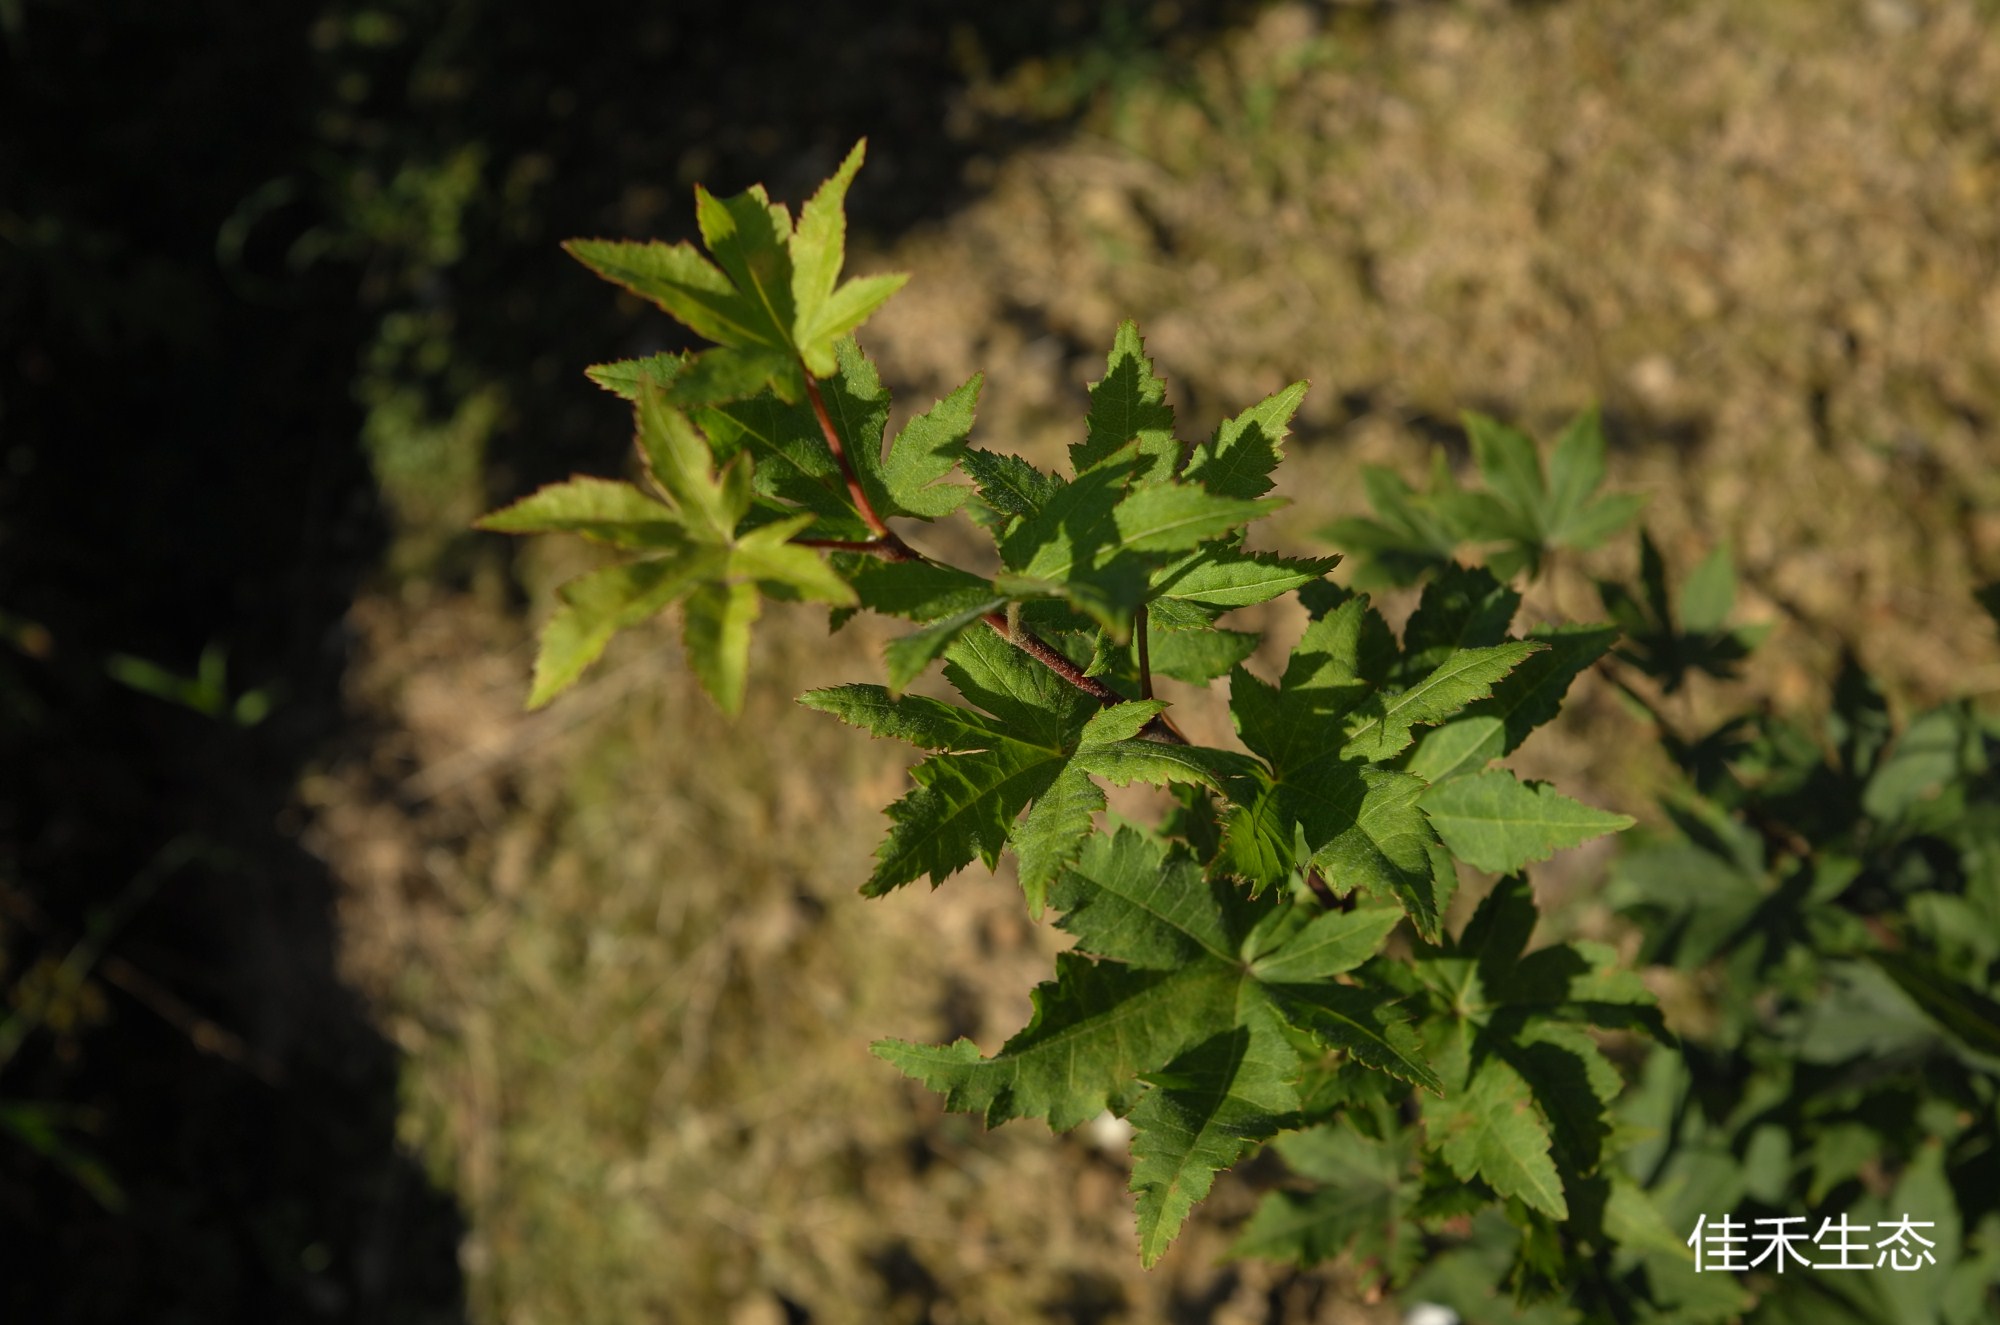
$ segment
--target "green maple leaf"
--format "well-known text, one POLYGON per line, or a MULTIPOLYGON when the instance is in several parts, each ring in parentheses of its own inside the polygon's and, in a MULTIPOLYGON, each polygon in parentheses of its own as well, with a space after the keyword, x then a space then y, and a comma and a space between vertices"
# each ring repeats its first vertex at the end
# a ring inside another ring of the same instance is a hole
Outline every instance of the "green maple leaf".
POLYGON ((1460 649, 1494 646, 1507 640, 1509 627, 1522 599, 1519 593, 1501 583, 1487 569, 1453 564, 1444 567, 1425 585, 1418 605, 1405 626, 1402 643, 1403 657, 1391 675, 1403 684, 1435 668, 1460 649))
POLYGON ((1434 784, 1483 768, 1488 762, 1516 750, 1533 730, 1554 719, 1573 680, 1612 647, 1618 633, 1614 627, 1585 625, 1546 628, 1532 632, 1526 637, 1545 646, 1495 685, 1489 698, 1473 702, 1456 718, 1425 733, 1407 761, 1408 770, 1434 784))
POLYGON ((1334 980, 1364 963, 1400 917, 1386 907, 1348 914, 1249 898, 1227 883, 1203 880, 1199 864, 1128 827, 1111 836, 1092 837, 1053 895, 1078 948, 1059 957, 1056 980, 1037 989, 1032 1022, 990 1058, 967 1039, 938 1047, 883 1040, 874 1051, 946 1097, 946 1107, 982 1113, 990 1126, 1017 1117, 1044 1117, 1055 1129, 1073 1127, 1109 1107, 1128 1114, 1135 1127, 1133 1188, 1138 1200, 1142 1257, 1154 1262, 1218 1171, 1295 1119, 1304 1064, 1300 1054, 1341 1050, 1370 1066, 1431 1090, 1439 1084, 1380 992, 1334 980))
POLYGON ((1606 833, 1621 831, 1634 823, 1630 817, 1598 810, 1562 795, 1547 783, 1521 782, 1510 771, 1492 770, 1430 787, 1419 799, 1420 806, 1453 855, 1479 869, 1505 874, 1606 833))
POLYGON ((1064 486, 1061 480, 1036 468, 1017 456, 969 448, 960 456, 960 466, 976 482, 981 500, 975 510, 996 533, 1004 534, 1018 518, 1035 514, 1064 486))
POLYGON ((1399 658, 1386 626, 1362 597, 1351 597, 1311 625, 1292 654, 1280 686, 1273 687, 1239 668, 1231 678, 1232 711, 1240 737, 1267 763, 1254 794, 1239 795, 1228 822, 1226 849, 1231 865, 1259 888, 1280 882, 1291 869, 1313 866, 1342 891, 1358 887, 1402 902, 1422 935, 1436 937, 1439 906, 1432 848, 1436 838, 1417 803, 1424 782, 1407 774, 1375 766, 1403 750, 1416 726, 1444 720, 1490 692, 1490 687, 1539 646, 1515 642, 1454 652, 1405 690, 1393 692, 1386 683, 1399 658))
POLYGON ((558 607, 542 630, 527 707, 540 708, 572 684, 599 658, 618 631, 636 626, 687 595, 721 568, 721 558, 705 550, 687 558, 652 560, 605 567, 569 581, 558 588, 558 607))
POLYGON ((1254 501, 1216 496, 1200 486, 1167 480, 1140 484, 1137 476, 1150 461, 1138 449, 1126 446, 1057 490, 1036 510, 1015 520, 999 543, 1005 573, 995 581, 1003 592, 1020 597, 1059 596, 1090 615, 1121 641, 1129 636, 1135 614, 1147 600, 1153 573, 1181 553, 1230 534, 1281 503, 1273 498, 1254 501))
POLYGON ((1462 538, 1458 527, 1440 507, 1458 488, 1442 452, 1434 452, 1428 491, 1417 491, 1392 470, 1371 464, 1362 468, 1362 484, 1374 517, 1342 517, 1322 530, 1320 536, 1357 557, 1354 585, 1363 588, 1412 584, 1433 571, 1448 565, 1462 538))
POLYGON ((576 681, 619 631, 636 625, 676 602, 685 603, 684 649, 699 680, 725 713, 741 709, 750 633, 763 594, 842 605, 856 602, 854 591, 811 550, 788 543, 813 517, 803 514, 744 529, 753 499, 752 460, 740 455, 717 473, 708 445, 685 415, 667 403, 663 389, 642 383, 635 408, 639 451, 665 502, 626 484, 582 477, 544 489, 482 519, 479 527, 507 533, 569 532, 641 555, 642 559, 589 573, 560 587, 557 609, 542 631, 528 707, 539 708, 576 681))
POLYGON ((866 151, 861 142, 804 206, 795 229, 787 209, 771 202, 761 185, 727 199, 696 186, 696 217, 711 262, 690 245, 579 239, 564 248, 599 275, 646 298, 719 347, 686 362, 668 378, 657 358, 646 368, 608 372, 598 380, 616 390, 640 376, 672 392, 683 407, 754 395, 767 386, 786 401, 798 399, 798 367, 823 378, 836 371, 835 346, 908 279, 899 273, 839 282, 845 255, 844 197, 866 151))
POLYGON ((888 808, 892 826, 864 892, 876 896, 927 875, 935 885, 979 857, 991 868, 1004 847, 1014 850, 1029 908, 1039 914, 1050 885, 1079 852, 1105 799, 1096 781, 1196 782, 1214 788, 1249 765, 1241 755, 1137 740, 1137 734, 1165 705, 1147 700, 1102 708, 991 630, 960 637, 947 650, 946 678, 977 708, 960 707, 917 696, 894 696, 880 686, 852 685, 808 692, 800 701, 857 726, 937 752, 912 769, 917 788, 888 808))
POLYGON ((1339 557, 1293 558, 1250 552, 1224 544, 1212 544, 1161 567, 1154 575, 1148 592, 1155 622, 1169 628, 1190 629, 1208 625, 1224 612, 1265 602, 1319 580, 1339 563, 1339 557))
POLYGON ((1480 1178, 1502 1196, 1516 1197, 1535 1210, 1560 1220, 1570 1217, 1562 1182, 1552 1158, 1548 1123, 1537 1110, 1531 1088, 1504 1058, 1491 1057, 1480 1064, 1459 1093, 1422 1103, 1426 1133, 1459 1179, 1480 1178))
POLYGON ((1434 1013, 1427 1049, 1447 1090, 1422 1104, 1425 1130, 1459 1179, 1477 1179, 1554 1219, 1569 1218, 1567 1191, 1596 1171, 1612 1129, 1608 1107, 1622 1089, 1621 1078, 1585 1031, 1586 1026, 1641 1029, 1663 1039, 1666 1035, 1651 995, 1608 947, 1586 943, 1560 944, 1525 952, 1538 915, 1525 879, 1510 875, 1485 899, 1456 940, 1417 946, 1411 965, 1373 963, 1367 970, 1391 986, 1426 991, 1434 1013))
POLYGON ((1593 548, 1635 516, 1644 499, 1632 494, 1596 495, 1604 480, 1606 444, 1598 414, 1591 410, 1575 418, 1558 438, 1545 469, 1534 441, 1525 433, 1473 412, 1463 417, 1484 489, 1462 489, 1441 455, 1435 455, 1428 489, 1420 492, 1389 471, 1364 470, 1364 484, 1376 518, 1345 518, 1328 527, 1324 536, 1362 557, 1357 584, 1408 584, 1448 565, 1455 549, 1464 543, 1488 546, 1487 566, 1503 580, 1523 571, 1535 574, 1552 550, 1593 548))
POLYGON ((1635 516, 1644 499, 1635 493, 1596 497, 1604 477, 1606 444, 1598 414, 1593 410, 1576 417, 1557 439, 1545 474, 1535 443, 1527 434, 1474 412, 1463 417, 1486 492, 1462 491, 1442 499, 1462 542, 1498 542, 1506 545, 1487 561, 1497 575, 1507 578, 1524 569, 1534 575, 1551 550, 1593 548, 1635 516))
POLYGON ((627 400, 636 402, 644 386, 650 384, 669 389, 683 373, 688 356, 669 352, 661 352, 646 357, 592 365, 585 369, 586 376, 599 386, 627 400))
POLYGON ((1143 460, 1134 473, 1135 482, 1161 482, 1180 468, 1181 446, 1173 434, 1174 416, 1165 399, 1165 383, 1154 372, 1135 323, 1127 319, 1117 330, 1104 377, 1091 385, 1086 438, 1069 449, 1073 470, 1079 475, 1131 444, 1143 460))
MULTIPOLYGON (((982 379, 979 375, 911 419, 883 449, 890 399, 873 364, 851 338, 842 338, 833 347, 836 371, 821 390, 828 416, 861 488, 878 515, 935 520, 957 509, 969 491, 946 481, 964 452, 982 379)), ((856 506, 845 476, 810 405, 763 394, 710 407, 699 414, 701 425, 724 457, 746 450, 756 459, 759 491, 777 501, 815 514, 814 537, 861 541, 872 533, 856 506)))
MULTIPOLYGON (((1198 684, 1226 675, 1259 647, 1263 637, 1257 633, 1222 629, 1214 622, 1231 609, 1261 603, 1321 579, 1339 558, 1297 559, 1250 553, 1226 542, 1210 543, 1155 570, 1144 603, 1149 636, 1147 658, 1151 673, 1198 684)), ((1127 692, 1137 693, 1140 685, 1140 642, 1136 633, 1121 641, 1111 631, 1099 630, 1088 674, 1113 677, 1127 692)))
POLYGON ((1270 1137, 1299 1109, 1297 1051, 1288 1042, 1275 1012, 1252 1001, 1239 1012, 1239 1025, 1179 1054, 1167 1067, 1146 1077, 1150 1088, 1127 1117, 1134 1128, 1131 1190, 1135 1192, 1142 1263, 1149 1268, 1161 1257, 1194 1206, 1210 1192, 1216 1173, 1233 1166, 1248 1150, 1270 1137))
POLYGON ((679 546, 688 539, 677 512, 628 483, 577 475, 564 483, 549 485, 507 507, 483 517, 477 526, 488 531, 522 534, 571 531, 595 542, 626 549, 679 546))
POLYGON ((1413 1130, 1389 1129, 1379 1139, 1362 1133, 1347 1118, 1335 1122, 1279 1137, 1275 1145, 1289 1168, 1319 1185, 1306 1191, 1277 1190, 1266 1195, 1231 1251, 1232 1256, 1266 1258, 1308 1266, 1326 1262, 1346 1251, 1363 1264, 1373 1262, 1390 1282, 1400 1281, 1418 1264, 1425 1245, 1414 1215, 1415 1195, 1407 1176, 1415 1155, 1413 1130))
POLYGON ((1222 423, 1211 440, 1196 447, 1187 465, 1185 477, 1224 497, 1260 498, 1273 487, 1270 476, 1282 457, 1282 443, 1289 430, 1289 424, 1308 388, 1304 381, 1296 382, 1233 418, 1222 423))

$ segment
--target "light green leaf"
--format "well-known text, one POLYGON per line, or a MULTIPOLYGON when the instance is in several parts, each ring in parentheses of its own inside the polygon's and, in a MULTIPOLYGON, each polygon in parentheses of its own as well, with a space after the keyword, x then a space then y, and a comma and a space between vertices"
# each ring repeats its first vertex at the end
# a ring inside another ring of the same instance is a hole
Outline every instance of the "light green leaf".
POLYGON ((687 545, 686 534, 676 512, 627 483, 579 476, 562 483, 546 486, 515 503, 478 520, 477 527, 490 531, 520 534, 551 532, 574 532, 598 542, 628 549, 674 549, 687 545))
MULTIPOLYGON (((711 450, 684 413, 669 404, 662 390, 649 386, 643 389, 636 407, 639 446, 653 476, 674 503, 691 533, 707 542, 727 543, 744 511, 732 508, 742 499, 733 499, 714 475, 711 450)), ((740 457, 736 463, 747 463, 747 457, 740 457)))
POLYGON ((734 717, 741 709, 747 673, 750 628, 760 611, 760 598, 754 585, 741 582, 729 583, 710 581, 695 589, 687 599, 683 629, 683 643, 690 667, 722 712, 734 717))
POLYGON ((694 332, 717 344, 743 346, 758 343, 753 325, 759 320, 754 309, 747 307, 727 276, 686 243, 637 242, 579 239, 563 244, 565 251, 604 278, 651 300, 694 332))
POLYGON ((752 578, 770 590, 779 588, 806 600, 839 605, 854 605, 858 600, 852 587, 828 566, 820 553, 786 542, 811 520, 809 514, 761 527, 742 536, 729 553, 729 574, 752 578))
POLYGON ((923 413, 912 418, 896 435, 881 466, 883 485, 893 513, 934 520, 949 514, 965 501, 968 489, 939 482, 952 473, 964 454, 984 376, 976 373, 968 382, 923 413))
POLYGON ((812 325, 833 293, 845 260, 846 224, 844 201, 849 187, 865 156, 866 139, 857 142, 832 176, 825 180, 803 207, 790 246, 792 265, 791 294, 801 324, 812 325))
POLYGON ((565 584, 559 591, 560 605, 542 631, 528 708, 540 708, 571 684, 601 655, 611 638, 620 630, 636 625, 690 591, 703 577, 720 571, 720 559, 712 553, 697 553, 685 559, 650 560, 606 567, 565 584))
POLYGON ((670 389, 685 367, 685 356, 675 353, 662 352, 642 358, 624 360, 589 366, 584 370, 588 378, 602 388, 627 400, 636 401, 643 385, 650 384, 670 389))
POLYGON ((1605 833, 1620 831, 1634 823, 1630 817, 1595 809, 1558 793, 1548 783, 1523 783, 1506 770, 1494 770, 1432 786, 1418 802, 1452 854, 1478 868, 1505 875, 1605 833))
POLYGON ((792 350, 796 307, 792 298, 791 220, 784 207, 772 204, 761 185, 754 185, 744 193, 721 199, 697 183, 695 190, 697 220, 706 249, 731 280, 747 342, 762 347, 792 350))
POLYGON ((842 284, 822 306, 815 321, 800 329, 800 349, 809 367, 817 374, 831 371, 831 345, 852 332, 908 282, 906 273, 891 273, 851 279, 842 284))

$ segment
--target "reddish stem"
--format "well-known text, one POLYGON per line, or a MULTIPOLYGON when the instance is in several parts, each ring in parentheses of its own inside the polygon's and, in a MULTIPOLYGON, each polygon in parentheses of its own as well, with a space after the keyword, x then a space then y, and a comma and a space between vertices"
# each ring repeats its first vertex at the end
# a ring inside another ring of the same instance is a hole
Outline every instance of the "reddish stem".
POLYGON ((870 540, 853 540, 810 538, 795 538, 789 541, 794 545, 821 550, 850 552, 877 556, 890 561, 908 561, 922 559, 921 555, 898 538, 891 535, 885 538, 870 540))
POLYGON ((841 470, 856 509, 870 529, 885 539, 895 538, 874 508, 860 483, 827 409, 822 395, 811 371, 802 362, 800 366, 809 399, 826 441, 841 470))
MULTIPOLYGON (((1093 677, 1089 676, 1070 659, 1031 631, 1011 629, 1004 613, 993 612, 983 618, 987 625, 1019 648, 1047 666, 1065 681, 1107 706, 1128 702, 1127 698, 1093 677)), ((1166 744, 1189 745, 1188 739, 1163 715, 1155 715, 1140 732, 1166 744)))
MULTIPOLYGON (((894 533, 874 509, 846 453, 812 372, 801 362, 800 367, 809 400, 829 448, 841 470, 857 512, 877 537, 871 540, 793 539, 799 546, 872 554, 891 561, 928 560, 894 533)), ((1085 673, 1054 647, 1029 631, 1012 629, 1004 615, 996 612, 985 615, 986 624, 1032 657, 1043 663, 1068 683, 1107 706, 1127 702, 1125 697, 1085 673)), ((1168 744, 1186 745, 1190 743, 1164 715, 1156 715, 1140 733, 1168 744)), ((1150 677, 1143 682, 1150 699, 1150 677)))

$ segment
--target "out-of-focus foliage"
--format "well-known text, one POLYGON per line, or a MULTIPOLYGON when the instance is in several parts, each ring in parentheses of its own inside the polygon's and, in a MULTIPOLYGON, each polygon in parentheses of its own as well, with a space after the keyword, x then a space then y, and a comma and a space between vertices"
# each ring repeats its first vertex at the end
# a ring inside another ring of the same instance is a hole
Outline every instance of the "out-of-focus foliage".
MULTIPOLYGON (((2000 855, 2000 723, 1961 700, 1897 721, 1878 687, 1851 658, 1831 685, 1830 708, 1817 728, 1762 710, 1731 715, 1707 731, 1683 730, 1668 702, 1695 676, 1726 677, 1766 630, 1729 623, 1737 586, 1727 550, 1711 552, 1674 591, 1657 546, 1642 532, 1639 586, 1604 580, 1598 588, 1626 636, 1604 665, 1679 774, 1661 806, 1665 821, 1619 855, 1607 899, 1641 938, 1638 956, 1672 986, 1685 1034, 1591 1083, 1621 1116, 1611 1185, 1595 1208, 1607 1234, 1631 1246, 1609 1255, 1587 1219, 1542 1229, 1487 1220, 1422 1256, 1313 1191, 1268 1197, 1241 1249, 1317 1261, 1345 1251, 1374 1259, 1386 1280, 1485 1320, 1493 1267, 1511 1260, 1508 1279, 1538 1320, 1823 1320, 1974 1325, 2000 1308, 2000 855), (1707 1222, 1804 1216, 1803 1239, 1836 1217, 1868 1229, 1914 1218, 1931 1241, 1921 1273, 1811 1274, 1691 1272, 1679 1243, 1707 1222), (1576 1240, 1599 1247, 1596 1273, 1580 1278, 1556 1258, 1576 1240), (1643 1229, 1617 1208, 1620 1185, 1653 1198, 1643 1229)), ((1438 1231, 1406 1213, 1423 1207, 1403 1185, 1416 1162, 1404 1129, 1375 1114, 1374 1133, 1345 1133, 1282 1152, 1307 1179, 1370 1172, 1371 1210, 1406 1224, 1408 1241, 1438 1231)), ((1475 447, 1483 477, 1492 482, 1491 450, 1475 447)), ((1409 490, 1377 482, 1396 508, 1409 490)))

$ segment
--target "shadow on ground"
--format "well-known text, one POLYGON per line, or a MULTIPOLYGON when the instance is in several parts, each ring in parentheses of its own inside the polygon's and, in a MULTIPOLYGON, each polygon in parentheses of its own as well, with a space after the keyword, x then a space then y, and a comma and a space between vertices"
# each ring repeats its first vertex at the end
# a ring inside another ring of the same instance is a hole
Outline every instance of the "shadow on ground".
MULTIPOLYGON (((861 224, 888 232, 945 212, 965 196, 966 163, 1049 131, 1055 120, 985 118, 959 105, 963 86, 1054 48, 1127 55, 1161 35, 1130 6, 1024 5, 940 25, 929 4, 573 5, 554 18, 494 3, 330 3, 306 7, 0 3, 0 483, 0 1237, 9 1245, 0 1317, 76 1321, 452 1320, 465 1315, 456 1202, 396 1140, 401 1061, 336 971, 335 885, 298 840, 297 780, 342 729, 348 612, 360 586, 379 580, 394 528, 444 530, 396 573, 474 575, 450 530, 487 490, 606 459, 617 429, 532 407, 547 379, 613 353, 600 289, 580 279, 554 246, 562 236, 678 222, 689 182, 810 181, 862 132, 881 139, 861 224)), ((1253 5, 1184 4, 1176 39, 1191 40, 1253 5)))

